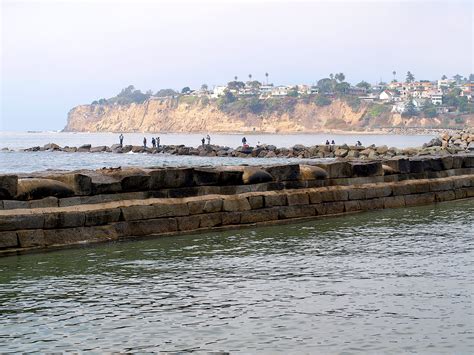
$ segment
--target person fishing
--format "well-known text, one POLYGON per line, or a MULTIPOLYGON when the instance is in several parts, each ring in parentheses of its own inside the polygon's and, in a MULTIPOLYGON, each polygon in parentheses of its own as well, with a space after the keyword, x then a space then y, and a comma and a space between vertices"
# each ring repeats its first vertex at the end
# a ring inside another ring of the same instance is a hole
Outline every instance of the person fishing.
POLYGON ((147 146, 147 141, 146 137, 144 137, 143 142, 143 146, 146 150, 147 146))
POLYGON ((152 142, 152 147, 155 148, 156 146, 156 141, 154 137, 152 137, 151 144, 152 142))
POLYGON ((124 137, 123 134, 120 134, 119 137, 120 146, 123 146, 123 141, 124 137))

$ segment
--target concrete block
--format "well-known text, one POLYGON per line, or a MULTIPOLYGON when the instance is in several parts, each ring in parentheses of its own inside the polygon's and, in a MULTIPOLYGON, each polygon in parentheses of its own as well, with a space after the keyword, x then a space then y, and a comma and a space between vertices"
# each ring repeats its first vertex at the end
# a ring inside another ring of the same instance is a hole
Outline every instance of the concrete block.
POLYGON ((316 165, 324 169, 328 174, 328 178, 341 178, 352 177, 352 169, 351 165, 347 162, 331 162, 333 163, 323 164, 316 165))
POLYGON ((4 215, 0 216, 0 231, 14 231, 22 229, 39 229, 43 228, 44 222, 44 218, 43 214, 17 214, 15 215, 4 215))
POLYGON ((412 158, 409 160, 410 168, 410 173, 412 174, 423 173, 424 171, 424 159, 418 159, 412 158))
POLYGON ((223 201, 223 211, 231 212, 242 211, 251 210, 251 206, 247 198, 243 197, 235 196, 231 196, 233 197, 225 198, 223 201))
POLYGON ((308 181, 317 180, 324 180, 328 178, 328 173, 322 168, 318 166, 306 165, 300 165, 300 180, 308 181))
POLYGON ((268 208, 264 209, 248 211, 241 212, 241 218, 240 223, 244 224, 262 222, 273 221, 279 219, 279 208, 268 208))
POLYGON ((159 169, 148 171, 150 178, 150 187, 152 190, 156 190, 164 188, 172 188, 189 187, 194 185, 193 168, 167 168, 165 169, 159 169))
POLYGON ((361 188, 355 187, 351 187, 353 188, 349 188, 348 193, 349 200, 362 200, 367 198, 367 189, 366 189, 362 187, 361 188))
POLYGON ((44 230, 44 241, 46 246, 57 245, 68 245, 87 242, 105 241, 109 241, 118 239, 118 236, 115 230, 112 226, 99 226, 95 227, 84 227, 60 229, 56 229, 44 230))
POLYGON ((287 195, 288 206, 303 205, 308 205, 309 203, 309 197, 308 193, 296 191, 297 192, 288 192, 287 195))
POLYGON ((392 197, 387 197, 383 198, 384 204, 384 208, 395 208, 404 207, 405 205, 405 200, 404 196, 390 196, 392 197))
POLYGON ((355 200, 353 201, 345 201, 344 204, 345 208, 345 212, 352 212, 359 211, 361 210, 361 206, 359 201, 355 200))
POLYGON ((236 225, 240 224, 241 216, 241 212, 224 212, 226 213, 222 213, 222 225, 236 225))
POLYGON ((264 199, 263 195, 254 195, 252 196, 248 196, 248 200, 252 210, 264 208, 264 199))
POLYGON ((7 231, 5 232, 0 232, 0 249, 13 248, 19 247, 17 235, 15 231, 7 231))
POLYGON ((322 202, 322 200, 321 191, 317 190, 319 191, 309 191, 308 194, 310 202, 310 204, 318 204, 322 202))
POLYGON ((285 181, 298 180, 300 177, 300 164, 282 164, 284 165, 279 165, 267 166, 263 169, 267 172, 273 177, 273 181, 285 181))
POLYGON ((279 208, 278 209, 278 215, 279 219, 299 218, 304 217, 315 216, 316 214, 316 210, 314 206, 315 205, 292 205, 290 206, 283 206, 279 208))
POLYGON ((360 209, 364 211, 382 209, 384 208, 384 199, 385 198, 381 197, 379 198, 375 198, 368 200, 364 200, 358 201, 360 206, 360 209))
POLYGON ((44 232, 41 228, 36 230, 20 230, 16 232, 16 233, 18 237, 19 246, 22 248, 39 247, 44 247, 46 244, 44 237, 44 232))
POLYGON ((405 205, 408 206, 412 206, 425 205, 433 203, 435 200, 435 194, 433 193, 425 193, 421 194, 409 195, 404 196, 405 200, 405 205))
POLYGON ((176 218, 158 218, 160 219, 138 220, 128 222, 127 232, 128 232, 130 236, 143 236, 155 234, 162 234, 174 232, 178 230, 177 222, 176 218))
POLYGON ((220 181, 220 179, 221 173, 218 171, 214 169, 199 168, 195 168, 193 171, 193 184, 199 186, 217 185, 220 181))
POLYGON ((196 215, 190 215, 192 216, 176 217, 178 229, 180 231, 184 231, 195 230, 199 228, 200 224, 200 216, 196 215))
POLYGON ((271 193, 273 194, 268 194, 264 196, 264 203, 265 207, 283 206, 287 205, 287 198, 286 194, 282 193, 271 193))
POLYGON ((352 173, 352 177, 363 177, 378 176, 382 176, 383 174, 383 170, 382 163, 379 161, 374 161, 370 162, 355 162, 351 163, 352 173))
POLYGON ((454 191, 450 190, 446 191, 439 191, 435 193, 435 201, 437 202, 448 201, 456 199, 456 195, 454 191))
POLYGON ((108 224, 120 221, 121 212, 120 208, 114 208, 112 209, 105 209, 89 211, 85 213, 85 226, 92 226, 108 224))
POLYGON ((58 207, 59 203, 59 202, 58 198, 51 196, 38 200, 33 200, 28 202, 29 208, 43 208, 54 207, 58 207))
POLYGON ((46 177, 63 182, 73 190, 75 195, 88 195, 92 194, 92 181, 91 177, 80 173, 67 173, 63 174, 59 174, 49 175, 46 177))
POLYGON ((67 212, 62 212, 48 213, 44 215, 44 226, 43 228, 47 229, 64 228, 68 228, 79 227, 84 226, 85 222, 85 213, 78 211, 71 211, 67 212))
POLYGON ((223 213, 220 212, 216 213, 211 213, 207 214, 199 215, 200 219, 200 228, 211 228, 213 227, 222 225, 222 214, 223 213))
POLYGON ((325 214, 329 215, 343 213, 345 209, 345 205, 343 201, 339 201, 337 202, 325 202, 324 205, 325 214))
POLYGON ((5 210, 16 209, 25 209, 30 208, 30 206, 29 201, 8 200, 4 200, 3 203, 3 207, 5 210))
POLYGON ((430 181, 429 182, 429 187, 430 191, 440 191, 453 190, 454 188, 454 184, 453 180, 449 179, 441 179, 430 181))

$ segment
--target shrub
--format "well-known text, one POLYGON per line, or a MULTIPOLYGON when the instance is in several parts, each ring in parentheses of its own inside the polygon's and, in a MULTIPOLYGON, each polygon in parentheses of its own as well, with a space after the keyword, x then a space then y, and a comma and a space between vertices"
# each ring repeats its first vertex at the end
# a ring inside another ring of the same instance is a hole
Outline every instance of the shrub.
POLYGON ((315 104, 318 106, 327 106, 331 104, 333 102, 329 98, 323 95, 317 95, 315 100, 315 104))

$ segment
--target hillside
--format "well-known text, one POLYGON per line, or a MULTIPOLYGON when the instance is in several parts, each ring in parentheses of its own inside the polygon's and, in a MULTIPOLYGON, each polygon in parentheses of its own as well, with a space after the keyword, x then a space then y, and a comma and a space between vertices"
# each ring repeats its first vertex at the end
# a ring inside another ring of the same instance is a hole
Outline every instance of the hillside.
POLYGON ((201 100, 190 96, 173 99, 149 99, 142 103, 133 103, 125 105, 98 104, 77 106, 70 110, 65 131, 88 132, 103 132, 108 131, 119 132, 247 132, 280 133, 315 132, 329 130, 360 131, 392 127, 416 127, 437 128, 474 126, 473 115, 465 115, 460 118, 450 117, 425 118, 421 117, 403 118, 399 114, 391 113, 389 105, 362 102, 351 106, 348 102, 338 99, 325 106, 318 106, 312 101, 290 98, 282 98, 257 108, 252 107, 250 101, 241 100, 225 107, 219 106, 217 101, 201 100))

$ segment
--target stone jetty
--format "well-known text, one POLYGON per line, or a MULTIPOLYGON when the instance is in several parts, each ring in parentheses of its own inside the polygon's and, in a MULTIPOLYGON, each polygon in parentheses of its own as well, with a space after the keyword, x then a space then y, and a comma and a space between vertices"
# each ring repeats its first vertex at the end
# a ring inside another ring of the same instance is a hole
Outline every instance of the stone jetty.
POLYGON ((442 156, 399 157, 382 160, 343 160, 324 163, 249 166, 245 165, 220 167, 196 166, 173 168, 116 168, 70 171, 50 171, 18 175, 0 175, 0 255, 92 243, 151 236, 164 236, 289 222, 376 209, 421 205, 474 197, 474 153, 442 156))
POLYGON ((85 153, 114 153, 118 154, 135 153, 179 155, 212 157, 267 158, 298 158, 302 159, 319 158, 341 158, 359 160, 388 159, 395 157, 411 157, 429 155, 436 155, 443 156, 474 151, 474 129, 468 129, 452 134, 445 133, 419 148, 406 148, 402 149, 385 145, 379 146, 373 145, 369 146, 339 145, 322 145, 306 146, 299 144, 289 148, 279 148, 273 145, 260 145, 255 147, 241 146, 236 148, 214 145, 202 145, 198 147, 191 147, 183 145, 166 145, 154 148, 139 146, 117 144, 110 146, 93 146, 86 144, 79 147, 60 146, 54 143, 49 143, 41 147, 37 146, 25 149, 24 151, 56 151, 72 153, 78 152, 85 153))

